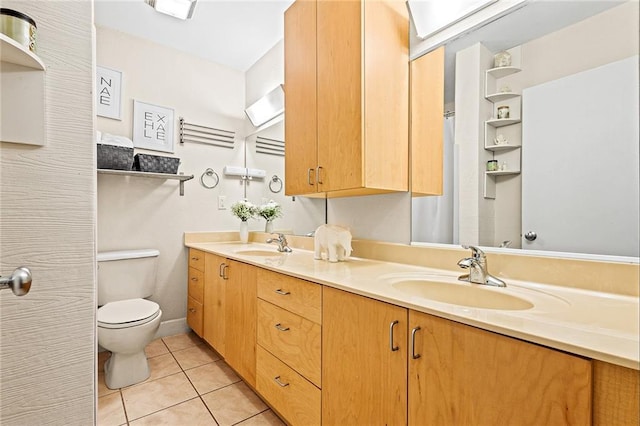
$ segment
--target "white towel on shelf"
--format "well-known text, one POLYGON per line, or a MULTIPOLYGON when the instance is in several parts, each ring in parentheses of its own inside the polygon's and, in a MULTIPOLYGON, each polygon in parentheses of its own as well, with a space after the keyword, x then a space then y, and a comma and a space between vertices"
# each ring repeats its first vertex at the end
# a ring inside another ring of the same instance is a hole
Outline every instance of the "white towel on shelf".
POLYGON ((126 137, 122 136, 114 135, 106 133, 102 133, 100 138, 98 139, 98 143, 109 145, 126 147, 129 148, 135 148, 132 140, 126 137))

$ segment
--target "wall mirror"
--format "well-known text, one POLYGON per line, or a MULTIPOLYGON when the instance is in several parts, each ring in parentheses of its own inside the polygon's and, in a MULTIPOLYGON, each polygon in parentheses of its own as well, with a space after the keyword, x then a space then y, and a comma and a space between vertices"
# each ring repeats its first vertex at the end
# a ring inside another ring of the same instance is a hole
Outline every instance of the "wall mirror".
POLYGON ((297 235, 309 235, 320 225, 326 223, 326 199, 286 196, 284 189, 284 120, 276 120, 269 126, 261 128, 258 132, 247 137, 245 141, 245 167, 265 170, 267 175, 264 179, 246 181, 246 196, 253 203, 262 204, 272 200, 280 204, 283 209, 283 217, 274 221, 274 230, 297 235))
MULTIPOLYGON (((560 256, 574 254, 622 256, 626 260, 638 262, 638 56, 638 2, 567 2, 529 2, 523 7, 446 44, 445 111, 450 111, 444 118, 445 162, 444 196, 412 199, 412 243, 476 244, 489 247, 560 252, 560 256), (502 128, 487 126, 485 122, 496 117, 496 108, 504 102, 485 99, 490 85, 495 92, 517 92, 511 111, 522 122, 502 128), (509 49, 516 65, 523 70, 508 77, 486 77, 485 71, 494 66, 494 54, 509 49), (591 75, 629 57, 624 86, 609 84, 621 74, 591 75), (504 161, 506 170, 518 170, 512 175, 486 175, 486 162, 493 159, 504 161), (495 144, 500 145, 506 139, 522 146, 505 150, 486 148, 486 143, 495 144), (532 226, 528 224, 534 202, 542 206, 532 226), (612 234, 609 242, 589 241, 595 234, 612 234), (572 228, 563 242, 551 242, 559 232, 572 228), (541 156, 532 148, 555 143, 541 156), (564 98, 558 94, 576 83, 575 91, 568 90, 564 98), (608 86, 603 96, 592 88, 608 86), (623 223, 620 229, 609 231, 608 226, 623 223), (595 78, 579 84, 574 82, 588 76, 595 78), (585 179, 595 177, 594 184, 585 185, 585 179), (546 232, 543 221, 555 225, 546 232), (526 237, 529 232, 538 234, 532 241, 526 237), (614 111, 613 117, 608 115, 607 106, 614 111)), ((413 39, 411 57, 421 54, 414 50, 422 41, 413 39)))

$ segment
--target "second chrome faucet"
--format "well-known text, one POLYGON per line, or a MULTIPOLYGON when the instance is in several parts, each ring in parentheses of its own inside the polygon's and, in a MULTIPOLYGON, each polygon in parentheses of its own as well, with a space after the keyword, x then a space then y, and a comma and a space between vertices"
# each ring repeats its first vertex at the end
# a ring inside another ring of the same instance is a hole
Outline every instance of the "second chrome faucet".
POLYGON ((265 243, 271 244, 269 243, 274 243, 278 244, 278 252, 283 252, 288 253, 292 251, 292 250, 288 245, 288 243, 285 236, 281 233, 273 234, 273 235, 277 235, 277 238, 268 238, 265 243))
POLYGON ((506 287, 506 283, 500 279, 488 273, 487 266, 487 261, 485 253, 480 249, 474 246, 463 245, 462 248, 469 249, 473 252, 471 257, 464 258, 458 261, 458 266, 464 269, 468 269, 470 273, 459 276, 459 280, 479 284, 501 287, 506 287))

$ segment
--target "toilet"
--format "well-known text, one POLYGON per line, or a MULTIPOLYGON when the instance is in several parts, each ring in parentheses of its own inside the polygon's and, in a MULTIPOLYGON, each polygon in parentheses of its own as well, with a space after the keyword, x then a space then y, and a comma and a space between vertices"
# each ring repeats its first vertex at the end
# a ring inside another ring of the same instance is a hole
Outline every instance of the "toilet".
POLYGON ((101 252, 97 254, 98 270, 97 276, 98 288, 97 334, 99 346, 111 352, 111 356, 104 365, 106 386, 111 389, 126 387, 145 380, 151 375, 144 350, 146 345, 152 341, 160 325, 162 312, 158 304, 146 299, 152 295, 156 284, 157 261, 160 251, 153 249, 134 250, 101 252))

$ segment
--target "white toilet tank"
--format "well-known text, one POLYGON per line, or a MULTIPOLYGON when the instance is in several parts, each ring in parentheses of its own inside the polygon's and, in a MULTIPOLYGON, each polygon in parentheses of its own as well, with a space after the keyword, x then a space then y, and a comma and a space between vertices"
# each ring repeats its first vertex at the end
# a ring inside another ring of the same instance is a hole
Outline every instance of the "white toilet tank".
POLYGON ((147 298, 152 295, 156 285, 157 267, 157 260, 160 253, 155 249, 142 249, 140 250, 131 250, 100 252, 97 255, 98 269, 97 274, 98 296, 98 305, 101 306, 107 303, 121 300, 137 298, 147 298))

